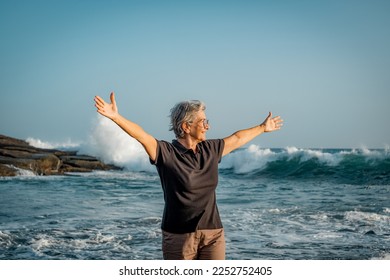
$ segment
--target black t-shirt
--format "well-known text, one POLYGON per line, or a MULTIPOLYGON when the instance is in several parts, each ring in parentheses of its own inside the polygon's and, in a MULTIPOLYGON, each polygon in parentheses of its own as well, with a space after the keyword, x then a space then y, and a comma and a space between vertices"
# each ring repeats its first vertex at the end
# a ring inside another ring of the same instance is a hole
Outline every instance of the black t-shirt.
POLYGON ((156 165, 164 193, 165 204, 161 228, 165 231, 173 233, 186 233, 193 232, 199 229, 214 229, 223 228, 216 203, 216 196, 215 192, 218 182, 218 164, 221 160, 224 146, 224 141, 221 139, 207 140, 199 143, 197 147, 198 152, 194 153, 192 149, 187 149, 176 140, 171 143, 164 141, 158 141, 157 155, 156 161, 151 163, 156 165))

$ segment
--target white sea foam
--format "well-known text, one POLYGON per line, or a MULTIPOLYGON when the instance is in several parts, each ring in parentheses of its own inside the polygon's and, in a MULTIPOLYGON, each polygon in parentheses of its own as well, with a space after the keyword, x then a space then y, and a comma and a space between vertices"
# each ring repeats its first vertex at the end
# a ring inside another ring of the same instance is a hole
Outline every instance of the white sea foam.
POLYGON ((390 253, 384 253, 379 256, 381 257, 374 258, 371 260, 390 260, 390 253))
POLYGON ((65 140, 64 142, 53 142, 43 141, 39 139, 28 137, 26 140, 30 145, 37 148, 48 149, 60 149, 65 150, 74 149, 78 149, 82 143, 78 142, 74 142, 70 139, 65 140))
POLYGON ((100 116, 98 118, 88 139, 86 144, 81 147, 81 152, 89 154, 98 157, 106 163, 109 163, 128 168, 128 169, 136 171, 155 171, 155 168, 149 163, 149 159, 142 145, 132 138, 114 123, 108 119, 100 116))
POLYGON ((345 152, 344 154, 362 155, 364 156, 366 161, 370 162, 374 162, 384 160, 389 159, 390 156, 389 149, 390 148, 386 147, 382 150, 374 150, 376 149, 371 150, 367 148, 363 147, 364 148, 354 149, 353 149, 349 152, 345 152))
POLYGON ((339 164, 343 157, 343 155, 339 153, 335 154, 333 154, 325 152, 319 150, 303 149, 299 149, 295 147, 288 147, 287 146, 286 151, 289 156, 289 160, 296 157, 300 157, 300 162, 304 162, 314 158, 318 159, 321 163, 331 166, 336 166, 339 164))
POLYGON ((40 256, 43 255, 42 251, 47 248, 55 245, 57 242, 54 237, 50 236, 46 234, 39 234, 32 240, 31 245, 32 248, 35 253, 40 256))
POLYGON ((149 163, 149 159, 144 149, 141 144, 127 134, 113 122, 106 118, 98 115, 92 127, 89 137, 83 142, 75 142, 69 139, 63 142, 50 142, 30 137, 25 140, 32 146, 45 149, 75 150, 82 154, 86 154, 97 157, 106 163, 108 163, 127 168, 127 169, 135 171, 155 171, 155 168, 149 163))
POLYGON ((222 161, 220 165, 221 168, 226 169, 233 168, 236 173, 246 173, 250 172, 254 170, 260 170, 264 168, 268 162, 278 159, 278 154, 277 154, 269 149, 262 149, 256 145, 251 145, 245 149, 239 150, 226 156, 222 161))
POLYGON ((113 178, 117 179, 130 180, 135 180, 154 181, 158 179, 157 174, 145 173, 146 172, 131 171, 127 170, 126 172, 120 171, 105 171, 95 170, 97 171, 89 172, 83 172, 79 173, 75 172, 67 175, 84 177, 101 178, 111 179, 113 178))
POLYGON ((358 211, 350 211, 345 213, 345 217, 347 220, 354 221, 363 221, 369 223, 375 222, 379 222, 390 223, 390 217, 386 215, 382 215, 375 213, 370 213, 358 211))
POLYGON ((104 235, 100 232, 98 232, 92 239, 90 242, 99 244, 104 243, 110 242, 114 241, 115 237, 116 236, 108 235, 104 235))
POLYGON ((120 241, 113 235, 109 235, 103 234, 99 231, 91 235, 86 238, 75 238, 69 241, 69 240, 63 238, 64 232, 58 231, 60 232, 53 232, 56 234, 39 234, 34 237, 31 242, 31 246, 33 250, 37 255, 42 256, 44 255, 45 250, 52 250, 55 248, 63 250, 64 249, 80 250, 94 248, 98 248, 97 246, 104 244, 112 244, 112 246, 116 245, 120 241))
POLYGON ((318 239, 323 239, 327 240, 332 239, 337 239, 343 237, 343 235, 341 234, 330 231, 326 231, 324 232, 320 232, 314 235, 313 234, 313 238, 318 239))
POLYGON ((289 147, 277 152, 270 149, 263 149, 256 145, 252 144, 247 148, 241 149, 226 156, 222 161, 220 167, 227 169, 232 168, 234 172, 239 174, 251 172, 255 170, 261 170, 266 167, 269 162, 280 160, 285 160, 289 161, 295 159, 299 159, 300 162, 304 162, 315 158, 321 163, 330 166, 337 166, 342 160, 344 156, 343 152, 335 153, 330 153, 319 150, 301 149, 294 147, 289 147))
POLYGON ((11 234, 4 232, 0 231, 0 247, 8 247, 12 245, 13 243, 13 239, 11 234))
POLYGON ((282 211, 278 208, 273 208, 275 209, 269 209, 268 212, 274 214, 280 214, 281 212, 282 211))
POLYGON ((37 176, 33 171, 20 168, 17 167, 12 165, 5 165, 7 166, 14 169, 15 171, 16 169, 16 175, 22 177, 35 177, 37 176))
POLYGON ((27 177, 33 177, 37 176, 33 171, 29 170, 22 169, 16 168, 18 169, 17 174, 18 176, 27 177))

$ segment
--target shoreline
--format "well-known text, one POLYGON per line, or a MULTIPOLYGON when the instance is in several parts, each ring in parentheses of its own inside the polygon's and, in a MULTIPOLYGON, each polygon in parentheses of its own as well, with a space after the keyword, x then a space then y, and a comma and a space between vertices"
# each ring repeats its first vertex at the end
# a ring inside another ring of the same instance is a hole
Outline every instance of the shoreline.
POLYGON ((110 164, 106 164, 93 156, 85 155, 78 155, 78 151, 64 151, 56 149, 49 149, 37 148, 20 139, 14 138, 0 134, 0 177, 18 176, 21 170, 25 170, 33 172, 36 175, 48 176, 53 175, 64 175, 65 173, 78 172, 91 172, 95 170, 121 170, 121 168, 110 164))

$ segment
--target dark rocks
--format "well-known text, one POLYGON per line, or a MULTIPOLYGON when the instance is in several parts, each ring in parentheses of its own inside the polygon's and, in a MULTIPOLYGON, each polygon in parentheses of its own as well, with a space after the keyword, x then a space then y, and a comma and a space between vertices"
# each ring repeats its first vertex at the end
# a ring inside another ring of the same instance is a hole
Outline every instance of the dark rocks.
POLYGON ((3 164, 0 164, 0 176, 14 176, 16 175, 15 168, 13 168, 3 164))
POLYGON ((52 149, 42 149, 31 146, 25 141, 2 135, 0 135, 0 176, 15 176, 20 174, 25 170, 30 171, 37 175, 61 175, 68 172, 90 172, 94 170, 117 170, 121 168, 115 166, 106 164, 94 157, 86 155, 77 155, 77 151, 63 151, 52 149))

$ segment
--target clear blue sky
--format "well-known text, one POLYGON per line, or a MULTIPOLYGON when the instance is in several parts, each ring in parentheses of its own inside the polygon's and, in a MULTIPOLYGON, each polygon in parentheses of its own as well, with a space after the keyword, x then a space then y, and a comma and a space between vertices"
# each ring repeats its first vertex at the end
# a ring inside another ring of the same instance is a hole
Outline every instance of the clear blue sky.
POLYGON ((275 115, 281 115, 286 122, 282 131, 258 137, 254 143, 264 147, 279 147, 294 146, 302 148, 357 147, 382 148, 390 144, 390 1, 369 0, 365 1, 308 1, 261 1, 158 1, 140 0, 118 1, 8 1, 0 0, 0 133, 19 138, 35 137, 45 141, 61 141, 65 139, 84 141, 97 118, 92 98, 97 94, 107 98, 110 92, 115 90, 120 113, 138 123, 157 138, 171 140, 174 136, 168 129, 170 108, 178 101, 189 99, 200 99, 207 103, 207 114, 211 124, 208 138, 225 137, 236 130, 260 123, 271 109, 275 115))

